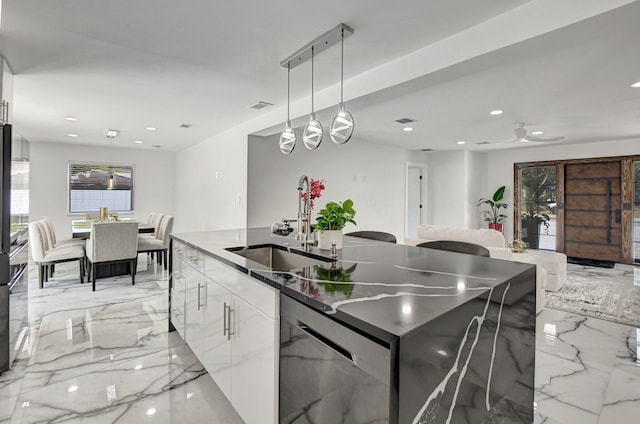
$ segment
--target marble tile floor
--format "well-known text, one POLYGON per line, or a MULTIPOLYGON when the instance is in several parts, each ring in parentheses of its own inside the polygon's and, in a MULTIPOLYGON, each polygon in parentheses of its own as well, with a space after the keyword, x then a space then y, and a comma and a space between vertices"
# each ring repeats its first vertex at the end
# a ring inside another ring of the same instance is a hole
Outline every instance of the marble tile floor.
MULTIPOLYGON (((138 273, 134 287, 127 276, 99 280, 95 294, 88 284, 80 285, 75 277, 76 265, 59 264, 54 278, 41 291, 37 287, 36 269, 29 269, 29 323, 23 344, 12 369, 0 375, 0 423, 222 423, 226 424, 243 423, 178 334, 167 332, 167 272, 149 262, 146 271, 138 273)), ((545 308, 537 317, 536 368, 536 424, 613 424, 638 422, 640 411, 640 361, 637 357, 640 329, 601 320, 545 308)), ((640 284, 640 268, 618 265, 612 270, 570 265, 568 271, 592 277, 596 283, 599 276, 615 277, 629 284, 640 284)))

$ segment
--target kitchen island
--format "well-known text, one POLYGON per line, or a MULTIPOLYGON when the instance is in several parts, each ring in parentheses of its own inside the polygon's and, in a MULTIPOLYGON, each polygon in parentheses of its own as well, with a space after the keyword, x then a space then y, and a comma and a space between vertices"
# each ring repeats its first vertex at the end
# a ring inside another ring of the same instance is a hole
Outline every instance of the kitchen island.
POLYGON ((307 253, 292 236, 274 235, 266 228, 173 234, 171 252, 170 327, 177 329, 246 422, 337 423, 341 422, 438 423, 533 423, 533 400, 535 353, 535 267, 531 265, 349 237, 344 237, 344 245, 333 261, 329 252, 312 247, 307 253))

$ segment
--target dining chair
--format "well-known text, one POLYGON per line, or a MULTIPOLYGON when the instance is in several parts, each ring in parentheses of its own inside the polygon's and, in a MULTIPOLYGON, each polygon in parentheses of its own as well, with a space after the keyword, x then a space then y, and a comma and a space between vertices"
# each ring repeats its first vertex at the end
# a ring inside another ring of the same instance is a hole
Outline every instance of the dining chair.
POLYGON ((105 222, 103 223, 94 223, 91 228, 90 237, 86 241, 86 254, 89 266, 89 277, 92 281, 92 288, 95 292, 96 282, 97 264, 108 264, 129 262, 132 285, 135 285, 135 276, 137 260, 138 222, 105 222))
POLYGON ((137 249, 138 253, 157 253, 157 261, 160 265, 164 264, 164 269, 167 270, 167 264, 168 262, 167 255, 170 239, 170 234, 172 230, 174 217, 169 215, 163 215, 157 231, 155 237, 138 237, 138 245, 137 249))
POLYGON ((150 214, 148 218, 147 223, 149 226, 154 228, 154 232, 152 234, 154 237, 158 230, 158 229, 163 217, 164 217, 164 214, 160 213, 155 213, 155 212, 150 214))
POLYGON ((461 253, 478 256, 490 257, 490 253, 488 249, 482 246, 471 243, 459 241, 441 240, 433 241, 421 243, 416 245, 417 247, 421 247, 448 251, 461 253))
POLYGON ((357 231, 355 232, 347 233, 346 236, 356 237, 387 242, 393 243, 397 243, 396 237, 392 234, 384 232, 376 231, 357 231))
POLYGON ((39 287, 44 289, 44 282, 49 280, 49 272, 50 267, 58 263, 67 262, 78 260, 80 271, 80 282, 84 284, 84 263, 85 251, 84 246, 78 245, 64 245, 56 247, 50 242, 51 238, 48 232, 47 224, 42 220, 39 220, 29 223, 28 229, 29 233, 29 244, 33 262, 38 265, 39 287))

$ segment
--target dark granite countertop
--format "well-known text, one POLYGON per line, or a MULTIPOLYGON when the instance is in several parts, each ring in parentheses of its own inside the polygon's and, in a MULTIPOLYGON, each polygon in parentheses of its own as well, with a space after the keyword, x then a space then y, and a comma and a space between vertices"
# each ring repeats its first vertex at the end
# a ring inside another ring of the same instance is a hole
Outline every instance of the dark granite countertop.
POLYGON ((270 233, 269 228, 252 228, 240 230, 226 230, 172 234, 172 237, 266 283, 347 325, 389 344, 396 338, 400 337, 475 298, 486 294, 493 288, 507 282, 516 283, 535 280, 535 269, 533 265, 448 252, 345 236, 342 249, 338 251, 337 261, 331 263, 330 252, 313 247, 306 253, 292 234, 286 237, 270 233), (285 271, 276 271, 225 249, 258 245, 275 245, 316 257, 322 257, 326 261, 319 265, 285 271))

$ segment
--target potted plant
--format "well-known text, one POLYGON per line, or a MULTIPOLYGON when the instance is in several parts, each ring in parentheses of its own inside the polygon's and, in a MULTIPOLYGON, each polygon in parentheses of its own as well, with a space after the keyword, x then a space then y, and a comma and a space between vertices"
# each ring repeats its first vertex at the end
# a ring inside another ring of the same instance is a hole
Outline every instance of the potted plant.
POLYGON ((505 214, 501 213, 501 209, 505 209, 508 207, 507 203, 502 202, 505 191, 505 186, 501 186, 496 190, 491 199, 485 198, 481 198, 476 206, 484 205, 488 205, 490 209, 481 211, 485 221, 489 223, 489 228, 494 229, 503 233, 503 224, 508 216, 505 214))
POLYGON ((318 213, 314 227, 318 234, 318 247, 321 249, 331 249, 331 244, 336 242, 336 249, 342 249, 342 230, 348 222, 357 225, 353 218, 357 212, 353 208, 353 202, 350 198, 342 202, 329 202, 318 213))
POLYGON ((550 217, 553 213, 549 203, 553 197, 552 190, 547 187, 546 181, 546 177, 537 182, 524 182, 521 187, 521 198, 520 215, 522 232, 521 237, 522 241, 526 242, 531 249, 537 249, 539 245, 540 226, 544 224, 545 230, 548 234, 550 217))

